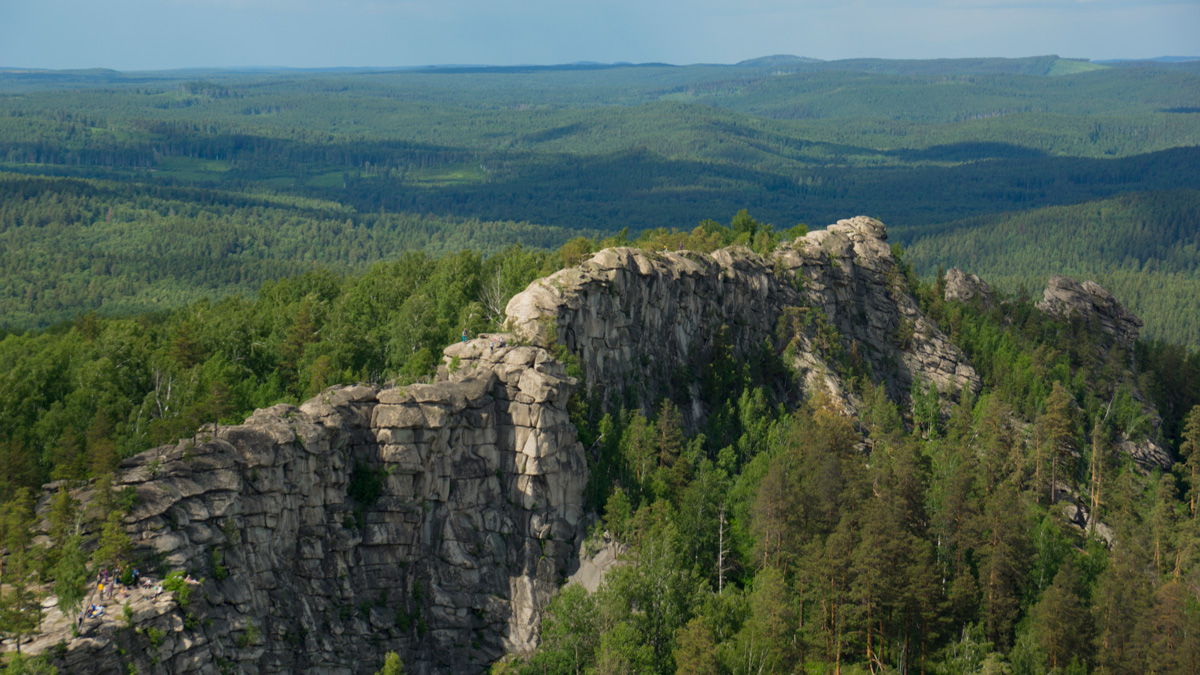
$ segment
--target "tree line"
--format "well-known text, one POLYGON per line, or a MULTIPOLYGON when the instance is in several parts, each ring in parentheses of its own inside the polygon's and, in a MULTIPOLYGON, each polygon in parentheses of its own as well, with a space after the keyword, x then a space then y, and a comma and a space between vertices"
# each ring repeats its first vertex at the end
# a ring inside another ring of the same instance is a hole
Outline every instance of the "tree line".
MULTIPOLYGON (((538 652, 494 665, 495 672, 618 673, 883 672, 978 673, 1191 672, 1198 659, 1196 449, 1200 444, 1200 353, 1162 343, 1139 343, 1135 356, 1114 348, 1092 325, 1043 316, 1025 294, 988 308, 943 301, 943 280, 921 283, 910 269, 905 273, 923 308, 967 354, 984 381, 981 393, 940 391, 919 381, 903 400, 893 400, 848 358, 831 361, 855 392, 855 415, 820 393, 795 406, 776 396, 788 371, 772 349, 736 358, 719 340, 712 360, 686 375, 697 383, 710 415, 693 436, 684 431, 678 401, 665 398, 648 411, 577 399, 570 405, 589 462, 588 502, 599 521, 587 545, 618 544, 626 555, 594 595, 569 587, 549 607, 538 652), (1160 441, 1180 461, 1171 471, 1146 471, 1118 449, 1124 440, 1144 436, 1160 441), (1161 424, 1143 406, 1154 402, 1161 424)), ((413 381, 430 377, 442 348, 462 333, 495 328, 508 298, 538 278, 608 245, 718 247, 738 242, 764 253, 804 229, 777 230, 742 211, 726 226, 708 220, 689 232, 659 229, 639 237, 575 238, 555 252, 511 247, 489 257, 467 251, 437 257, 415 252, 353 276, 318 270, 265 284, 255 299, 233 297, 125 319, 85 315, 46 331, 7 335, 0 343, 0 498, 5 505, 6 579, 4 631, 29 635, 41 592, 134 559, 117 526, 126 498, 103 483, 121 457, 192 435, 206 422, 235 423, 255 407, 301 400, 337 382, 413 381), (60 491, 53 506, 51 555, 27 539, 33 495, 49 479, 68 485, 91 479, 104 508, 81 514, 60 491)), ((800 329, 841 345, 835 329, 813 323, 800 329)))

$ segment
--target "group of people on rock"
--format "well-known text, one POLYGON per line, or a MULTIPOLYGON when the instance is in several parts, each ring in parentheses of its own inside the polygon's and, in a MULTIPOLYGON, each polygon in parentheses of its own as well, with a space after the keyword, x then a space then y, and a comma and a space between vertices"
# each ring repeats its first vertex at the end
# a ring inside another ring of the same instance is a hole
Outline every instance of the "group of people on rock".
MULTIPOLYGON (((103 617, 105 613, 104 601, 116 599, 123 602, 128 599, 130 589, 141 590, 145 593, 153 592, 153 598, 157 599, 165 590, 162 581, 155 583, 151 578, 143 576, 138 569, 126 570, 127 574, 105 568, 97 572, 95 592, 92 598, 93 602, 77 615, 76 626, 77 630, 82 630, 84 621, 103 617), (130 580, 128 586, 122 582, 122 577, 130 580)), ((187 585, 199 586, 202 582, 196 579, 189 573, 182 579, 187 585)))
MULTIPOLYGON (((97 572, 96 585, 96 592, 101 600, 107 599, 111 599, 118 594, 118 586, 121 598, 123 599, 128 595, 124 585, 119 580, 120 576, 117 571, 105 568, 97 572)), ((136 582, 139 572, 135 569, 132 573, 136 582)))
MULTIPOLYGON (((105 568, 97 573, 94 599, 100 602, 116 599, 120 601, 128 600, 129 594, 129 588, 140 589, 147 592, 152 590, 156 599, 163 591, 162 583, 155 584, 151 578, 142 576, 139 569, 134 568, 128 573, 131 581, 128 586, 121 581, 123 575, 118 570, 105 568)), ((105 611, 104 604, 92 603, 77 618, 77 626, 82 627, 83 620, 97 618, 103 616, 105 611)))

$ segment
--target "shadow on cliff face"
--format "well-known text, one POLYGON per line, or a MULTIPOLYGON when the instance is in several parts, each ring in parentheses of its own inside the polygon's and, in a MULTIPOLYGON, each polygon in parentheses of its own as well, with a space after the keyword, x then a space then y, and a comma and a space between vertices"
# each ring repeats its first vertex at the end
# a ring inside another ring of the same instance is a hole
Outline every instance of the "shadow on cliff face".
POLYGON ((123 462, 116 487, 139 496, 125 524, 141 551, 160 560, 163 570, 184 569, 205 580, 187 607, 165 600, 134 614, 132 632, 107 619, 81 639, 51 630, 47 644, 66 639, 64 667, 76 673, 124 672, 131 663, 143 672, 373 672, 386 651, 398 651, 412 673, 477 671, 506 652, 530 650, 536 643, 539 617, 572 565, 579 541, 588 468, 567 405, 577 383, 543 345, 555 336, 583 374, 585 390, 592 400, 648 409, 664 397, 676 398, 693 428, 703 423, 722 380, 703 374, 714 362, 758 369, 764 382, 779 381, 776 398, 793 403, 820 390, 851 412, 856 404, 847 379, 858 374, 884 383, 895 397, 905 396, 913 380, 934 382, 944 391, 978 387, 978 378, 957 349, 919 312, 879 222, 862 216, 810 233, 764 257, 736 247, 704 254, 615 248, 533 284, 510 301, 507 312, 512 335, 483 336, 447 347, 440 382, 383 390, 365 386, 335 387, 298 407, 279 405, 255 412, 243 425, 206 429, 195 442, 158 448, 123 462))
POLYGON ((855 406, 847 380, 858 374, 883 383, 895 398, 905 398, 913 381, 932 382, 945 392, 979 388, 979 379, 960 351, 922 314, 908 288, 905 275, 886 242, 886 230, 880 221, 860 216, 810 233, 764 257, 737 246, 706 255, 693 252, 658 252, 629 248, 605 249, 582 264, 537 281, 510 301, 507 310, 511 330, 530 341, 546 341, 549 327, 581 365, 588 395, 602 406, 623 406, 649 411, 664 397, 676 400, 690 429, 698 428, 722 391, 703 392, 704 373, 723 359, 747 365, 772 382, 793 378, 800 386, 774 392, 792 404, 822 388, 851 412, 855 406))
POLYGON ((143 672, 371 673, 389 650, 401 653, 410 673, 478 671, 506 652, 530 650, 536 643, 539 615, 563 579, 575 548, 587 467, 564 406, 575 383, 542 348, 518 346, 494 347, 487 337, 448 348, 458 367, 444 381, 383 390, 365 386, 335 387, 298 407, 281 405, 255 412, 243 425, 205 429, 195 443, 164 446, 122 463, 115 488, 137 493, 126 526, 144 559, 158 559, 161 573, 181 568, 204 580, 185 606, 167 593, 158 602, 138 604, 126 630, 118 603, 89 625, 83 637, 72 638, 66 621, 52 622, 43 646, 66 641, 61 665, 69 673, 124 673, 131 665, 143 672))

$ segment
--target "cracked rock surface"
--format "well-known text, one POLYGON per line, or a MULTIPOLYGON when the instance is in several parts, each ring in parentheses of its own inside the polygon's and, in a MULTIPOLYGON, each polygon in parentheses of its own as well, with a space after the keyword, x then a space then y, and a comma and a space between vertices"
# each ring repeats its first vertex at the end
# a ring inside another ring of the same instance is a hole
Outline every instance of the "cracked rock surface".
POLYGON ((578 556, 587 465, 566 405, 578 384, 542 345, 552 333, 579 361, 588 393, 600 400, 650 407, 663 394, 692 402, 681 409, 694 429, 707 413, 700 398, 697 372, 721 348, 737 359, 762 359, 767 349, 796 372, 801 395, 823 389, 850 411, 855 405, 843 376, 850 362, 902 398, 914 380, 935 383, 945 394, 979 386, 979 378, 958 349, 921 313, 879 221, 859 216, 800 237, 764 257, 737 246, 707 254, 614 248, 530 285, 507 305, 509 335, 488 335, 447 346, 438 382, 387 389, 359 385, 332 388, 298 407, 281 405, 257 411, 241 425, 206 429, 192 442, 157 448, 122 463, 116 485, 139 496, 125 525, 140 550, 157 552, 165 569, 187 569, 202 580, 186 608, 167 595, 135 599, 133 629, 125 629, 117 604, 73 639, 65 621, 50 622, 35 651, 65 640, 64 672, 87 674, 128 673, 131 664, 142 673, 374 673, 388 650, 399 652, 409 673, 482 672, 501 654, 534 648, 541 613, 578 556))
POLYGON ((139 497, 125 524, 140 549, 157 551, 167 569, 186 569, 202 580, 187 608, 169 601, 170 593, 150 602, 135 590, 135 631, 125 629, 119 602, 110 603, 104 619, 87 621, 82 637, 72 638, 64 621, 41 638, 44 647, 66 640, 65 673, 127 673, 131 663, 142 673, 374 673, 387 651, 399 651, 410 673, 480 672, 503 653, 532 649, 541 612, 562 579, 573 553, 587 469, 564 405, 575 383, 540 347, 491 348, 487 338, 453 345, 446 353, 471 361, 442 382, 382 390, 365 386, 335 387, 298 407, 279 405, 255 412, 244 424, 202 431, 197 442, 162 447, 126 460, 117 475, 117 489, 134 489, 139 497), (361 486, 377 481, 377 497, 366 499, 361 486))
POLYGON ((1066 276, 1053 276, 1048 279, 1043 299, 1036 307, 1053 316, 1065 319, 1078 318, 1088 323, 1094 322, 1104 334, 1111 336, 1112 342, 1131 354, 1143 323, 1137 316, 1127 310, 1106 290, 1092 281, 1079 282, 1066 276))
POLYGON ((884 382, 893 396, 905 396, 914 378, 935 383, 944 393, 979 387, 979 378, 962 354, 920 311, 886 240, 886 229, 878 220, 859 216, 807 234, 763 257, 736 245, 708 255, 689 251, 657 252, 631 248, 604 249, 580 265, 534 282, 507 306, 509 326, 518 335, 532 341, 545 341, 550 329, 581 362, 589 393, 605 404, 613 399, 647 408, 663 394, 693 401, 682 409, 688 422, 697 426, 705 412, 698 396, 696 369, 709 361, 719 341, 728 345, 736 358, 754 358, 764 345, 781 355, 798 373, 807 390, 824 387, 838 399, 848 390, 833 360, 838 353, 870 363, 873 380, 884 382), (836 330, 815 330, 820 323, 836 330))

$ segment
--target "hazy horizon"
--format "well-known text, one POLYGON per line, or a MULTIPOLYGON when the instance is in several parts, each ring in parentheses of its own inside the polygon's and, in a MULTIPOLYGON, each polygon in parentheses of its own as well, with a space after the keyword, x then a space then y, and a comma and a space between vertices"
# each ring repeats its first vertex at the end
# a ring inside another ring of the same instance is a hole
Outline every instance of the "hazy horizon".
POLYGON ((675 63, 664 61, 637 62, 626 60, 608 62, 588 61, 498 64, 494 63, 435 63, 392 65, 322 66, 292 66, 276 64, 213 65, 198 65, 156 69, 118 69, 101 66, 85 66, 66 68, 49 68, 19 64, 13 65, 0 63, 0 72, 38 71, 53 72, 108 70, 125 74, 138 73, 163 73, 201 71, 259 72, 298 71, 371 71, 472 68, 488 69, 521 68, 563 68, 573 66, 619 67, 626 66, 633 67, 659 65, 675 67, 683 67, 707 65, 732 66, 747 61, 779 56, 791 56, 823 62, 833 62, 863 59, 898 60, 922 60, 989 59, 993 58, 1016 59, 1049 56, 1075 60, 1086 60, 1096 63, 1110 63, 1132 61, 1185 62, 1200 61, 1200 56, 1162 55, 1113 59, 1092 59, 1076 56, 1044 54, 1033 54, 1001 57, 984 55, 965 57, 933 57, 908 59, 900 57, 845 57, 841 59, 819 59, 802 55, 771 54, 750 58, 737 62, 719 62, 715 61, 684 63, 675 63))
POLYGON ((40 69, 106 68, 125 71, 227 68, 396 68, 435 65, 559 65, 579 62, 731 63, 772 54, 791 54, 824 60, 852 58, 900 59, 1014 57, 1051 54, 1095 60, 1131 59, 1200 54, 1200 0, 1138 2, 1134 0, 884 0, 873 2, 750 0, 742 2, 664 0, 658 3, 609 0, 577 5, 539 0, 513 0, 501 6, 479 0, 447 0, 435 3, 400 0, 168 0, 113 0, 104 4, 78 0, 19 3, 8 0, 0 5, 0 67, 40 69))

